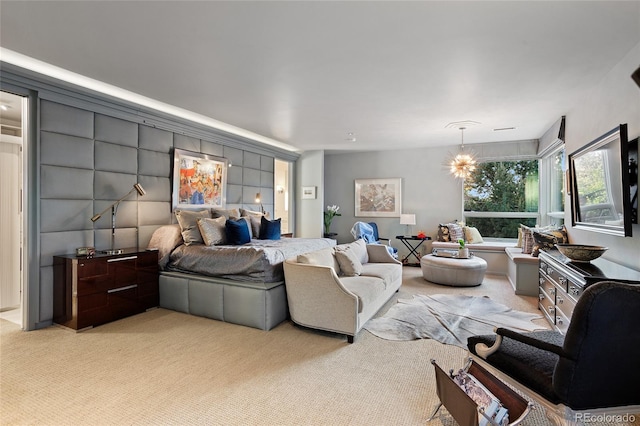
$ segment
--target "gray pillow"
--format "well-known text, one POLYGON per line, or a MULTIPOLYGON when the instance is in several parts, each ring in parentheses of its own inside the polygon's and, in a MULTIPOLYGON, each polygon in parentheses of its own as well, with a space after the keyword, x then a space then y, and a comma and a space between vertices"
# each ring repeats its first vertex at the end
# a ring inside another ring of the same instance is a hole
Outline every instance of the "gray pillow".
POLYGON ((194 211, 182 210, 176 210, 175 213, 177 219, 180 226, 182 235, 185 245, 199 244, 203 244, 204 242, 197 223, 197 219, 202 218, 210 218, 210 214, 209 210, 194 211))
POLYGON ((212 208, 211 211, 212 215, 210 216, 213 218, 225 217, 227 219, 236 219, 241 216, 240 215, 238 209, 232 208, 234 209, 224 209, 212 208))
POLYGON ((226 244, 227 241, 226 236, 226 229, 225 224, 227 219, 224 217, 220 217, 215 219, 205 218, 198 218, 197 223, 205 245, 209 246, 222 244, 226 244))
POLYGON ((355 251, 352 247, 346 247, 346 248, 335 251, 335 256, 340 266, 342 273, 346 276, 359 276, 363 271, 363 266, 359 259, 355 251))

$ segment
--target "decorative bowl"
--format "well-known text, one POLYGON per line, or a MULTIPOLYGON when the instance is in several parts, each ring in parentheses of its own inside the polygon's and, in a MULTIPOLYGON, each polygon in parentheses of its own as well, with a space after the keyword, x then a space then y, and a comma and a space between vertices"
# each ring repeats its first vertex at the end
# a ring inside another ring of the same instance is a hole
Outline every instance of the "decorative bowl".
POLYGON ((556 244, 556 246, 561 253, 572 261, 577 262, 589 262, 601 256, 608 248, 606 247, 590 245, 572 244, 556 244))

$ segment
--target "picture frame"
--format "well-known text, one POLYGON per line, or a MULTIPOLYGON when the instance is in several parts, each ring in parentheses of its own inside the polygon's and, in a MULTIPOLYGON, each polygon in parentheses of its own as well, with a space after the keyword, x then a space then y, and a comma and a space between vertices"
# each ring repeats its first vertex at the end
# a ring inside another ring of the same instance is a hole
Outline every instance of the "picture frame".
POLYGON ((317 187, 315 186, 304 186, 306 187, 302 187, 302 199, 316 199, 317 197, 317 187))
POLYGON ((402 209, 401 196, 401 192, 402 178, 378 178, 374 179, 355 179, 355 217, 400 217, 402 209))
POLYGON ((226 184, 228 165, 228 160, 224 158, 180 149, 173 149, 173 168, 172 205, 173 209, 216 208, 224 208, 226 201, 226 184))

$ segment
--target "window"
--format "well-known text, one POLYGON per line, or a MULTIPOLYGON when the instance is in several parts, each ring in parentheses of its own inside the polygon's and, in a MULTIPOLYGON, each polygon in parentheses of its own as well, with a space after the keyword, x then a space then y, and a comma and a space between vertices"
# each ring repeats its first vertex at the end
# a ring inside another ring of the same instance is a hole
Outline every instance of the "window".
POLYGON ((464 214, 467 225, 476 227, 483 237, 496 238, 517 238, 519 226, 523 224, 533 226, 539 222, 539 161, 533 160, 501 161, 484 162, 479 164, 473 177, 464 183, 464 214))
POLYGON ((548 188, 548 191, 543 191, 540 208, 541 218, 542 225, 561 225, 564 221, 564 206, 566 187, 565 175, 566 165, 564 144, 562 144, 551 151, 549 155, 545 156, 541 159, 541 173, 540 180, 541 188, 548 188))

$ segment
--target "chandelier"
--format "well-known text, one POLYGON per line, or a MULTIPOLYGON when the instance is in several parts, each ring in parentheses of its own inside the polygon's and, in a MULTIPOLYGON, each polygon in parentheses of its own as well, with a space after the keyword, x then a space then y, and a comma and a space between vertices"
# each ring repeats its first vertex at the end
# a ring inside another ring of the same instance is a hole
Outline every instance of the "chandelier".
POLYGON ((464 133, 465 127, 460 127, 461 133, 461 145, 460 152, 451 159, 449 163, 450 173, 454 175, 455 178, 466 179, 470 177, 476 169, 477 161, 472 152, 466 153, 464 151, 464 133))

